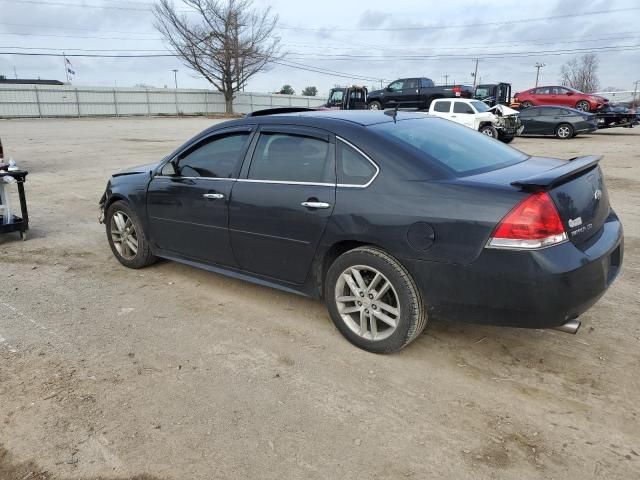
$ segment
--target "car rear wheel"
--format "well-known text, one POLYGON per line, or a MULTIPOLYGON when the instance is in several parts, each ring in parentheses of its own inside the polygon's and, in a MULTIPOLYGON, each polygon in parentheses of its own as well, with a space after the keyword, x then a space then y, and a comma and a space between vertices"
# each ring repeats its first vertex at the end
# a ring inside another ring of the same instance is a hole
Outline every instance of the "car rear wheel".
POLYGON ((105 219, 106 232, 110 246, 114 255, 121 264, 130 268, 141 268, 156 262, 156 257, 152 254, 150 246, 144 234, 140 221, 130 207, 123 201, 117 201, 109 206, 105 219))
POLYGON ((487 136, 494 138, 498 138, 498 132, 496 128, 491 125, 485 125, 479 129, 479 132, 487 136))
POLYGON ((528 101, 524 101, 521 103, 521 107, 527 109, 525 108, 529 108, 533 106, 532 102, 528 101))
POLYGON ((576 103, 576 109, 586 112, 590 111, 590 105, 587 101, 583 100, 576 103))
POLYGON ((369 104, 368 108, 371 110, 381 110, 382 108, 381 103, 377 101, 373 101, 369 104))
POLYGON ((574 131, 573 127, 569 124, 560 124, 556 129, 556 130, 555 134, 557 138, 562 139, 568 139, 573 137, 574 135, 574 131))
POLYGON ((409 272, 394 258, 382 250, 371 247, 360 247, 345 253, 335 260, 328 271, 325 284, 325 300, 333 322, 348 341, 360 348, 375 353, 387 353, 400 350, 420 335, 427 323, 427 315, 419 290, 409 272))

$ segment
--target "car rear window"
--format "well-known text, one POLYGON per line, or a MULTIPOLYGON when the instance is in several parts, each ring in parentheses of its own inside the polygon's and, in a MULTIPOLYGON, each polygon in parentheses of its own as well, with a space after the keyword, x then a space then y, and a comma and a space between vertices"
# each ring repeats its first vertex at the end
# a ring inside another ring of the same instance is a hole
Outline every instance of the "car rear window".
POLYGON ((527 159, 527 155, 494 139, 461 125, 435 118, 413 119, 377 124, 370 127, 390 140, 404 144, 427 161, 433 161, 443 166, 457 176, 466 176, 498 169, 521 162, 527 159))

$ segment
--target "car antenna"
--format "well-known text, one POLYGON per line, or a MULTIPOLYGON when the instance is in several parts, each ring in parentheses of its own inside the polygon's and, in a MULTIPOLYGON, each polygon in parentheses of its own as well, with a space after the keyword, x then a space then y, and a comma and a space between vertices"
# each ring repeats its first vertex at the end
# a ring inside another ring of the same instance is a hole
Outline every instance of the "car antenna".
POLYGON ((393 110, 387 110, 383 113, 386 115, 392 116, 394 123, 397 123, 397 119, 396 121, 398 110, 398 105, 396 104, 393 110))

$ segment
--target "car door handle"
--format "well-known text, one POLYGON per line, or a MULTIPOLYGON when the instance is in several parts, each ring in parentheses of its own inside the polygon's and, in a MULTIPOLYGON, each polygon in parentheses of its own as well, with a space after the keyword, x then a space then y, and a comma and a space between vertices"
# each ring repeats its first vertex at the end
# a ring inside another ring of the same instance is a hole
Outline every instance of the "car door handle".
POLYGON ((326 209, 330 207, 331 206, 330 204, 325 202, 311 201, 306 201, 301 203, 302 206, 309 208, 322 209, 326 209))
POLYGON ((222 199, 224 198, 224 194, 216 193, 207 193, 202 195, 204 196, 202 197, 209 199, 222 199))

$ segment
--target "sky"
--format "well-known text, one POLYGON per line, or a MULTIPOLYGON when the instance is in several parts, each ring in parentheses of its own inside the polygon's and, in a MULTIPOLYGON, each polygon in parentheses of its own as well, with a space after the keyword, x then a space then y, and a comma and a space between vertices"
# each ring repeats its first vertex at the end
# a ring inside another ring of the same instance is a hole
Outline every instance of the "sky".
MULTIPOLYGON (((640 80, 640 4, 635 0, 610 0, 464 1, 447 2, 427 0, 326 0, 319 2, 292 0, 254 0, 254 7, 270 7, 279 18, 276 34, 280 39, 285 61, 297 67, 275 65, 253 77, 244 90, 255 92, 272 92, 289 83, 298 94, 305 86, 317 86, 320 95, 326 96, 330 88, 337 85, 362 84, 379 88, 397 78, 410 77, 429 77, 437 83, 473 83, 474 59, 479 57, 477 83, 510 82, 516 92, 535 86, 536 62, 546 64, 540 71, 539 85, 559 83, 561 64, 588 51, 597 52, 600 62, 600 91, 612 87, 632 91, 634 81, 640 80), (307 71, 308 67, 324 72, 307 71)), ((87 54, 79 50, 94 50, 99 54, 166 53, 166 44, 153 26, 152 0, 0 0, 0 52, 87 54)), ((112 86, 124 87, 142 84, 157 87, 174 86, 174 68, 180 88, 211 88, 208 83, 175 58, 102 58, 68 57, 76 74, 71 82, 75 85, 112 86)), ((0 74, 22 78, 65 79, 64 61, 61 57, 0 55, 0 74)))

